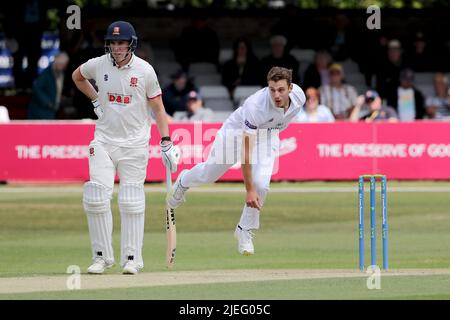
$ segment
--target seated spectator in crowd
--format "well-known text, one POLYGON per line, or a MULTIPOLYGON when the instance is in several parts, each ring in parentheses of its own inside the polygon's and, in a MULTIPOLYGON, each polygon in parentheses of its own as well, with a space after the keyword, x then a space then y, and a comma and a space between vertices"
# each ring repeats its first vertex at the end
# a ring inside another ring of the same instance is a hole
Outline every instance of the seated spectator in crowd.
POLYGON ((285 50, 287 43, 287 39, 283 36, 279 35, 275 35, 270 38, 270 42, 271 54, 263 58, 261 61, 262 69, 260 86, 267 86, 267 80, 265 77, 271 68, 275 66, 283 67, 292 70, 292 82, 299 84, 299 61, 285 50))
POLYGON ((203 107, 203 102, 199 94, 195 91, 190 91, 187 97, 187 111, 183 112, 175 112, 173 119, 175 121, 196 121, 211 122, 213 119, 213 110, 203 107))
POLYGON ((358 58, 357 60, 359 64, 360 71, 364 74, 367 87, 374 87, 373 80, 374 80, 381 67, 385 62, 384 60, 387 56, 389 37, 388 39, 387 31, 382 28, 378 30, 373 30, 361 39, 356 47, 358 58))
POLYGON ((426 105, 426 111, 430 119, 450 119, 450 91, 449 87, 448 78, 445 74, 441 73, 436 73, 434 77, 434 83, 435 95, 427 97, 425 105, 426 105))
POLYGON ((33 82, 31 98, 28 107, 28 119, 55 119, 60 106, 65 75, 64 73, 69 62, 69 56, 64 52, 60 52, 55 56, 54 60, 33 82))
POLYGON ((326 51, 318 51, 315 55, 314 63, 310 64, 306 70, 304 76, 303 87, 307 88, 311 87, 318 88, 321 86, 329 84, 329 73, 328 68, 332 62, 331 55, 326 51))
POLYGON ((189 92, 196 89, 193 83, 188 77, 186 73, 181 69, 171 76, 173 82, 163 90, 163 102, 167 113, 171 116, 177 111, 186 111, 187 96, 189 92))
POLYGON ((405 55, 406 55, 405 59, 413 70, 416 72, 422 72, 431 71, 435 69, 434 63, 436 59, 433 58, 430 49, 429 45, 424 36, 423 32, 417 32, 411 48, 405 55))
POLYGON ((358 96, 355 107, 352 112, 350 118, 351 121, 358 121, 363 120, 367 122, 379 121, 398 122, 398 117, 396 111, 391 107, 383 105, 381 98, 377 91, 373 90, 369 90, 363 95, 358 96))
POLYGON ((414 72, 410 69, 405 69, 401 71, 399 78, 400 85, 389 92, 386 98, 387 100, 387 104, 391 106, 396 110, 401 121, 413 121, 416 119, 423 119, 425 115, 424 98, 421 92, 414 87, 414 72))
POLYGON ((192 24, 182 30, 180 37, 174 41, 173 47, 176 60, 180 63, 184 71, 188 71, 189 66, 191 63, 202 62, 209 62, 218 65, 220 48, 219 38, 216 32, 208 26, 207 17, 205 16, 197 16, 192 19, 192 24))
POLYGON ((261 77, 261 67, 258 59, 253 52, 250 41, 245 38, 238 38, 233 45, 233 58, 230 60, 224 63, 222 70, 222 82, 228 89, 232 98, 235 87, 241 85, 259 85, 261 77))
POLYGON ((382 97, 386 97, 386 94, 395 88, 397 88, 399 83, 399 77, 400 71, 406 67, 403 57, 403 50, 401 44, 398 40, 395 39, 388 42, 387 58, 380 63, 379 69, 376 74, 376 86, 377 90, 382 97))
POLYGON ((328 107, 320 104, 320 99, 319 92, 315 87, 310 87, 305 91, 306 99, 304 109, 299 113, 295 119, 296 122, 334 122, 335 119, 332 113, 328 107))
POLYGON ((336 119, 347 119, 356 102, 357 94, 356 90, 354 87, 343 82, 344 78, 343 67, 339 64, 335 63, 330 65, 329 70, 330 84, 319 87, 321 100, 322 104, 328 106, 336 119))

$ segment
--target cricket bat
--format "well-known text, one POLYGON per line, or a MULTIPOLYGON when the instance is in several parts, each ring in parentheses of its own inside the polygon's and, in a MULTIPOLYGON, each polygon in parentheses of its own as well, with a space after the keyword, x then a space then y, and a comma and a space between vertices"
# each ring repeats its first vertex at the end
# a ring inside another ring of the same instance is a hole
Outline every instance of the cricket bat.
POLYGON ((166 259, 166 264, 168 268, 172 268, 174 264, 176 249, 176 236, 175 215, 175 211, 167 205, 167 199, 171 196, 172 188, 171 172, 169 168, 166 168, 166 234, 167 238, 166 259))

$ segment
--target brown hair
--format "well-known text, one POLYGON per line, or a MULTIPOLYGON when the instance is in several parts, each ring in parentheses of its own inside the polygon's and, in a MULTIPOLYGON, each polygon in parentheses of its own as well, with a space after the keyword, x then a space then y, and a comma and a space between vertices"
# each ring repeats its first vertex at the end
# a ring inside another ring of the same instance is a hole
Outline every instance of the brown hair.
POLYGON ((288 85, 289 86, 292 82, 292 69, 288 69, 281 67, 272 67, 268 73, 267 78, 267 82, 272 81, 276 82, 282 80, 286 80, 288 85))

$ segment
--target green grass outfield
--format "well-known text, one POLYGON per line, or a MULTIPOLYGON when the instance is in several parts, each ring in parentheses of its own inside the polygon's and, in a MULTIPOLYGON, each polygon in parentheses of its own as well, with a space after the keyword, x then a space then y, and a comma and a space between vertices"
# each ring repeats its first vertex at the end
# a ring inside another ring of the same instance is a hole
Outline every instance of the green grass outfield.
MULTIPOLYGON (((126 288, 70 290, 57 290, 50 284, 42 290, 33 292, 21 292, 16 288, 8 292, 5 282, 15 277, 22 281, 45 278, 65 279, 68 265, 78 265, 84 273, 90 262, 90 246, 85 215, 82 209, 82 185, 56 186, 0 186, 0 299, 450 299, 450 246, 450 182, 388 182, 390 269, 395 270, 419 269, 428 271, 421 275, 381 275, 381 290, 368 290, 366 286, 367 275, 357 272, 358 261, 357 225, 358 221, 357 184, 349 182, 306 182, 302 183, 274 183, 261 216, 261 228, 256 234, 255 242, 256 255, 248 257, 239 255, 233 232, 240 215, 244 198, 241 184, 218 184, 200 189, 188 194, 186 203, 177 210, 177 223, 178 239, 176 263, 172 271, 164 267, 165 244, 164 185, 148 184, 144 252, 145 268, 143 274, 133 277, 131 282, 141 279, 144 283, 126 288), (177 284, 172 281, 165 284, 144 284, 154 272, 169 278, 185 271, 193 272, 201 279, 203 272, 216 271, 238 272, 243 280, 232 282, 213 280, 208 283, 177 284), (252 278, 252 271, 287 269, 319 274, 326 270, 336 270, 336 274, 318 278, 296 277, 280 280, 252 278), (340 271, 354 273, 349 277, 337 275, 340 271)), ((92 279, 99 282, 128 277, 120 274, 121 269, 118 265, 107 271, 107 276, 82 276, 81 288, 92 279)), ((114 247, 117 260, 119 251, 119 218, 116 193, 113 200, 114 227, 114 247)), ((369 258, 368 214, 366 220, 366 257, 369 258)), ((381 265, 381 240, 378 232, 378 263, 381 265)), ((380 230, 380 211, 378 210, 378 231, 380 230)))

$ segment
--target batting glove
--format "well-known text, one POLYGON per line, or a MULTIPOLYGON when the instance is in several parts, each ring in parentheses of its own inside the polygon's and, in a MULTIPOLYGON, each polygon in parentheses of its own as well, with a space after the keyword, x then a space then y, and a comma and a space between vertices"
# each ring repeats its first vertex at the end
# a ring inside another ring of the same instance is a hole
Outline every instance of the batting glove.
POLYGON ((104 112, 97 98, 97 99, 91 101, 94 107, 94 111, 98 118, 99 120, 102 117, 104 112))
POLYGON ((164 144, 160 142, 162 158, 163 163, 165 167, 169 168, 172 173, 177 171, 177 165, 181 156, 181 154, 180 150, 178 146, 172 145, 174 144, 170 141, 169 143, 164 144))

